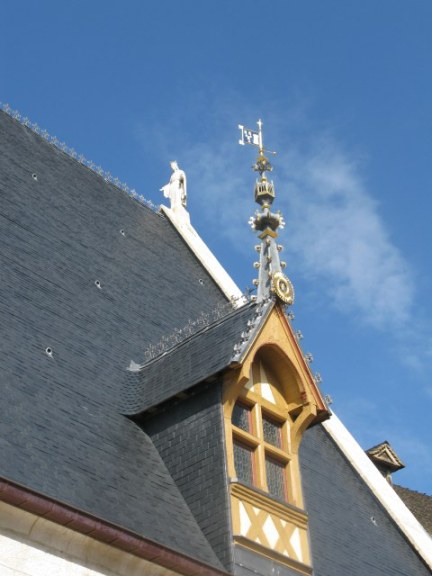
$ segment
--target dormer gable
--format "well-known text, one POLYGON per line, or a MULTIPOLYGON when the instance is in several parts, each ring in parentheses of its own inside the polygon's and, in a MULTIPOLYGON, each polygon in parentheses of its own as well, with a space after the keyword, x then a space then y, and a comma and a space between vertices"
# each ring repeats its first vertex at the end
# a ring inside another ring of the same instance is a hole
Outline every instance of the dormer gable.
POLYGON ((405 466, 399 458, 394 450, 388 442, 385 441, 365 451, 370 459, 391 485, 392 483, 392 479, 391 475, 395 472, 405 467, 405 466))
POLYGON ((328 412, 287 319, 281 306, 277 303, 271 310, 240 364, 224 373, 223 402, 227 455, 227 463, 235 554, 244 550, 263 556, 303 574, 311 573, 306 513, 304 508, 298 458, 298 451, 303 432, 308 427, 328 417, 328 412))

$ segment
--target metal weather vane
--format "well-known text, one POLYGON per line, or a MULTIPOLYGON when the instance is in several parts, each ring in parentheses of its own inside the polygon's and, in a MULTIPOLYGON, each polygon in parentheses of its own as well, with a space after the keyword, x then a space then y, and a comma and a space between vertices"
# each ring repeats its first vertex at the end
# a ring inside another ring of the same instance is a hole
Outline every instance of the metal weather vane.
POLYGON ((271 206, 275 198, 275 191, 273 182, 267 179, 266 172, 270 172, 274 169, 264 153, 277 154, 264 149, 262 129, 263 124, 261 120, 257 121, 258 131, 249 129, 242 125, 238 126, 241 132, 240 145, 250 144, 258 147, 258 157, 252 169, 260 174, 260 178, 255 183, 255 200, 261 207, 261 211, 257 210, 254 216, 250 217, 249 223, 254 230, 258 231, 261 243, 255 247, 260 256, 260 261, 253 264, 259 271, 259 278, 253 281, 257 288, 257 302, 275 296, 285 304, 291 305, 294 301, 294 289, 292 283, 282 271, 286 264, 280 261, 279 253, 282 249, 281 245, 276 244, 277 232, 278 227, 283 228, 285 223, 280 210, 276 213, 271 212, 271 206))
POLYGON ((258 131, 251 130, 242 125, 237 125, 241 132, 241 138, 239 141, 239 145, 244 145, 249 144, 257 146, 259 149, 259 155, 256 162, 253 166, 253 169, 258 172, 262 176, 264 172, 269 172, 274 169, 264 154, 264 151, 275 156, 277 152, 266 150, 264 149, 263 140, 262 127, 263 123, 259 119, 257 123, 258 127, 258 131))

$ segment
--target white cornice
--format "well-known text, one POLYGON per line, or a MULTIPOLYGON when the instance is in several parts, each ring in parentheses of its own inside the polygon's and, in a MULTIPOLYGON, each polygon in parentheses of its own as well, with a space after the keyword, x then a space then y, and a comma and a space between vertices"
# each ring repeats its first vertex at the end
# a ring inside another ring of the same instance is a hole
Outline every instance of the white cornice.
POLYGON ((371 461, 364 451, 338 418, 333 413, 330 419, 322 424, 347 459, 375 496, 427 565, 432 569, 432 539, 429 535, 371 461))

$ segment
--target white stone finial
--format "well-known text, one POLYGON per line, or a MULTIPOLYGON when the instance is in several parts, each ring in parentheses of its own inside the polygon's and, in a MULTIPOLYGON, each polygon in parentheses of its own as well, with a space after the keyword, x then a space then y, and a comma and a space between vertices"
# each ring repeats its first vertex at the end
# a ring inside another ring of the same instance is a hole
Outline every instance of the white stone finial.
POLYGON ((175 211, 177 210, 186 208, 187 202, 187 185, 185 172, 179 168, 176 161, 171 161, 170 165, 172 170, 172 172, 169 183, 160 189, 163 193, 165 197, 170 199, 170 208, 175 211))

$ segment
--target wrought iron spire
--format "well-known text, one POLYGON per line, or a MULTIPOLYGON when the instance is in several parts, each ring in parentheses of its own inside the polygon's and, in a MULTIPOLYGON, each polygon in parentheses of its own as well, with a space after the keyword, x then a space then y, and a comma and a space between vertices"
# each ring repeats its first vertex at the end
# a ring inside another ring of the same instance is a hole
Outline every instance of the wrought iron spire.
POLYGON ((272 212, 271 207, 275 197, 275 190, 273 181, 268 180, 266 173, 271 172, 273 168, 265 153, 276 154, 263 148, 262 120, 257 121, 258 131, 252 130, 240 125, 241 138, 238 142, 242 145, 249 144, 257 146, 259 150, 257 159, 252 169, 259 173, 260 177, 255 184, 255 200, 261 207, 249 220, 252 229, 259 232, 258 236, 261 241, 255 248, 260 255, 259 262, 255 262, 254 266, 258 271, 258 279, 253 281, 257 288, 257 301, 261 301, 270 297, 276 297, 284 303, 290 305, 294 303, 294 291, 292 283, 282 271, 286 264, 280 260, 279 254, 283 247, 276 242, 278 228, 282 229, 285 224, 281 211, 272 212))

